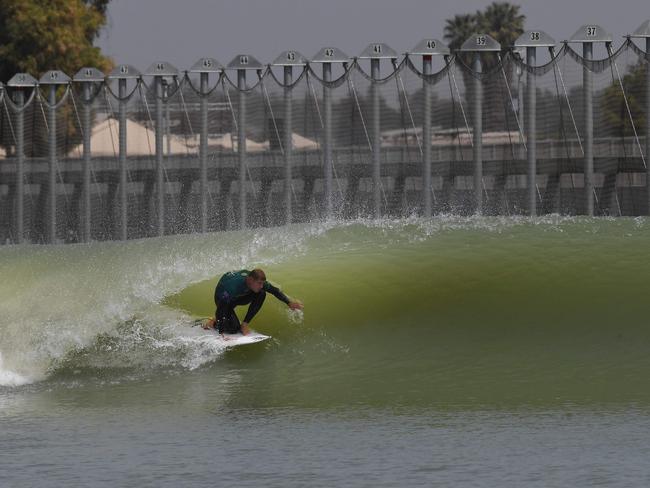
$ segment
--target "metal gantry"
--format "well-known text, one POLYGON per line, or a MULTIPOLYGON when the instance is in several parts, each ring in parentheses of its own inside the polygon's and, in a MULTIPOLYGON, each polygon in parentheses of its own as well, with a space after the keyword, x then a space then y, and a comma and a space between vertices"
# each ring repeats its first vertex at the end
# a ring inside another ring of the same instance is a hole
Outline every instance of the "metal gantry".
MULTIPOLYGON (((94 98, 113 80, 117 81, 119 136, 118 183, 109 178, 109 201, 106 212, 113 213, 112 237, 123 240, 129 239, 129 199, 127 156, 127 82, 138 88, 152 86, 150 96, 155 102, 155 166, 152 179, 144 185, 144 199, 149 202, 148 216, 157 236, 176 229, 166 229, 166 204, 167 180, 163 142, 170 125, 164 125, 164 115, 170 111, 169 96, 180 87, 180 71, 166 62, 153 63, 142 75, 134 66, 119 65, 107 75, 91 67, 81 68, 72 80, 62 71, 48 71, 37 81, 27 73, 19 73, 7 83, 3 94, 15 116, 9 121, 13 135, 15 178, 10 178, 8 197, 13 203, 11 240, 18 243, 40 237, 44 242, 54 243, 64 237, 56 217, 63 214, 57 196, 71 183, 75 185, 73 203, 67 210, 78 214, 78 240, 88 242, 93 238, 91 187, 93 152, 91 142, 94 98), (57 112, 73 81, 82 88, 80 125, 83 155, 79 179, 61 172, 57 144, 57 112), (41 106, 47 138, 47 177, 33 178, 25 173, 25 109, 35 99, 41 106), (39 234, 26 229, 25 196, 32 191, 25 184, 40 185, 39 207, 31 212, 41 216, 39 234), (119 205, 111 205, 115 187, 119 187, 119 205), (153 79, 148 85, 143 78, 153 79)), ((351 70, 361 70, 359 60, 370 59, 370 128, 367 132, 363 112, 359 115, 369 142, 372 184, 369 213, 379 219, 389 210, 382 180, 392 172, 385 164, 392 164, 389 153, 383 154, 380 85, 388 79, 382 78, 381 60, 390 60, 394 70, 401 69, 395 51, 384 43, 372 43, 354 60, 335 47, 323 47, 310 61, 295 50, 284 51, 267 68, 251 55, 239 54, 225 67, 212 58, 201 58, 184 75, 195 73, 201 79, 194 110, 200 110, 200 126, 198 150, 200 206, 195 230, 210 231, 210 175, 208 165, 208 101, 210 77, 218 83, 226 80, 225 70, 237 71, 238 108, 233 117, 236 134, 231 142, 237 145, 238 170, 234 173, 238 182, 238 228, 245 229, 251 222, 248 215, 249 185, 255 186, 248 163, 247 142, 247 71, 256 70, 265 94, 263 69, 282 67, 284 112, 280 129, 276 128, 283 159, 283 195, 284 223, 297 221, 294 182, 304 174, 295 174, 294 146, 293 91, 296 69, 311 70, 309 65, 322 64, 323 117, 315 99, 322 130, 320 141, 323 189, 322 216, 332 218, 335 212, 333 184, 335 174, 333 142, 332 90, 337 85, 331 76, 334 63, 342 63, 347 79, 351 70)), ((555 41, 542 30, 531 30, 523 33, 511 47, 525 61, 517 67, 526 70, 525 98, 520 84, 518 115, 523 149, 515 158, 526 159, 526 207, 528 215, 537 216, 541 195, 538 188, 537 96, 536 87, 538 47, 549 48, 552 62, 556 63, 555 41)), ((584 214, 594 216, 598 195, 595 190, 594 165, 593 46, 598 43, 606 44, 614 68, 618 72, 611 49, 612 37, 598 24, 583 25, 566 43, 582 43, 582 56, 570 53, 582 66, 583 124, 579 135, 561 74, 560 79, 584 160, 584 214)), ((419 211, 427 217, 434 213, 432 134, 432 87, 440 78, 433 72, 433 56, 443 56, 448 70, 453 57, 448 48, 437 39, 427 38, 418 43, 406 56, 422 56, 421 133, 410 111, 415 138, 422 137, 420 174, 422 189, 419 211)), ((477 33, 466 40, 458 51, 472 53, 473 82, 465 91, 472 96, 473 188, 473 211, 484 214, 487 191, 483 176, 483 52, 502 52, 502 46, 489 35, 477 33)), ((650 21, 646 21, 626 39, 645 39, 646 113, 650 111, 650 21)), ((642 160, 650 153, 650 123, 645 126, 645 147, 638 136, 626 97, 626 105, 642 160)), ((650 168, 646 167, 646 211, 650 214, 650 168)), ((346 175, 348 188, 354 194, 358 177, 346 175)), ((181 167, 184 188, 191 188, 191 175, 181 167)), ((606 173, 605 186, 615 184, 616 173, 606 173)), ((349 81, 357 111, 361 109, 353 84, 349 81)), ((619 82, 625 98, 625 89, 619 73, 619 82)), ((393 73, 401 83, 400 72, 393 73)), ((167 133, 168 146, 172 143, 167 133)))

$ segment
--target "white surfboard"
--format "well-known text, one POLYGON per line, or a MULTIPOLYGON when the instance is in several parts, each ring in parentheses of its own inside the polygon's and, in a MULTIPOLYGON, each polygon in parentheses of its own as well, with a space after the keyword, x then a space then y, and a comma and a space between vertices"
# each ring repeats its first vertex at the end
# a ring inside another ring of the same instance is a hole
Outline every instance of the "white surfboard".
POLYGON ((194 329, 198 335, 204 338, 222 343, 225 346, 233 346, 249 344, 260 342, 271 338, 272 337, 257 332, 249 328, 249 333, 245 335, 240 333, 234 334, 227 334, 221 335, 214 329, 203 329, 203 325, 207 319, 196 319, 193 325, 194 329))
POLYGON ((219 335, 216 331, 205 331, 215 336, 219 340, 223 342, 225 346, 235 346, 255 343, 259 342, 264 341, 271 338, 271 337, 257 332, 251 329, 248 334, 244 335, 240 333, 234 334, 224 334, 223 336, 219 335))

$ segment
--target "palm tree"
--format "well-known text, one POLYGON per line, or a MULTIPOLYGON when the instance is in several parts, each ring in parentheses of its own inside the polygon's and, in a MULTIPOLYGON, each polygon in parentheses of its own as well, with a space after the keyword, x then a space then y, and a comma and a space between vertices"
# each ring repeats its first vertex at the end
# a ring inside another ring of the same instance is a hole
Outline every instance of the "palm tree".
MULTIPOLYGON (((460 14, 455 16, 451 19, 447 19, 444 29, 444 38, 452 52, 456 53, 457 59, 459 59, 467 66, 471 66, 472 57, 470 53, 462 53, 458 51, 464 42, 477 32, 476 14, 460 14)), ((465 97, 466 103, 473 99, 474 87, 472 75, 466 70, 461 70, 463 82, 465 89, 465 97)))
POLYGON ((472 35, 476 33, 477 28, 476 15, 470 14, 464 14, 460 15, 456 15, 451 19, 447 19, 444 29, 444 38, 452 51, 459 49, 464 42, 472 35))
MULTIPOLYGON (((484 12, 477 12, 476 17, 477 26, 481 32, 489 35, 499 42, 502 48, 502 54, 514 45, 515 40, 523 33, 525 17, 520 11, 520 6, 511 4, 507 2, 494 2, 485 8, 484 12)), ((510 112, 506 119, 506 111, 511 112, 510 102, 506 90, 502 73, 495 73, 494 77, 487 79, 484 85, 484 99, 485 113, 489 115, 485 125, 486 130, 497 130, 502 129, 516 130, 516 125, 510 112)), ((488 71, 497 65, 498 59, 496 55, 483 55, 483 70, 488 71)), ((507 83, 512 87, 513 69, 505 69, 507 83)))
MULTIPOLYGON (((506 2, 493 2, 482 11, 478 11, 474 14, 467 14, 457 15, 447 20, 444 30, 444 38, 452 50, 457 50, 468 38, 477 33, 488 34, 501 44, 503 52, 511 47, 523 31, 525 16, 520 13, 520 7, 506 2)), ((501 73, 497 74, 484 82, 484 93, 485 107, 484 112, 487 116, 484 128, 488 130, 504 126, 505 116, 503 104, 503 79, 501 73)), ((465 86, 465 95, 467 101, 472 100, 474 78, 467 71, 463 69, 463 79, 465 86)), ((496 55, 482 54, 483 71, 487 71, 496 66, 498 62, 496 55)), ((472 55, 468 53, 457 53, 460 60, 467 66, 471 66, 472 55)), ((511 72, 507 70, 508 83, 511 83, 511 72)))
MULTIPOLYGON (((511 4, 507 2, 492 2, 483 12, 479 11, 476 14, 476 24, 479 31, 492 37, 502 46, 502 54, 508 49, 513 46, 517 38, 522 34, 526 15, 520 14, 520 6, 511 4)), ((494 58, 487 58, 484 64, 487 67, 498 61, 494 58)))

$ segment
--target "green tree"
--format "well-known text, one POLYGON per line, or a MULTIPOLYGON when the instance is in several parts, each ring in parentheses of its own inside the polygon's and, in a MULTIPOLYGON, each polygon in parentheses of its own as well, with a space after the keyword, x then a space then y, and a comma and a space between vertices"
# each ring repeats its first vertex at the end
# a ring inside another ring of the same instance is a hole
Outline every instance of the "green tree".
POLYGON ((447 19, 444 29, 444 38, 447 42, 449 47, 452 51, 458 50, 467 39, 474 34, 477 33, 478 28, 477 23, 477 15, 471 14, 462 14, 460 15, 456 15, 451 19, 447 19))
MULTIPOLYGON (((6 82, 18 72, 28 72, 37 79, 49 70, 61 70, 71 77, 84 66, 95 67, 106 73, 112 69, 113 61, 104 55, 94 43, 106 21, 106 9, 110 0, 0 0, 0 80, 6 82)), ((28 129, 33 134, 25 140, 25 153, 30 156, 44 156, 47 152, 47 128, 43 112, 35 101, 28 112, 32 121, 28 129)), ((59 139, 64 141, 63 154, 80 142, 79 123, 69 103, 59 108, 61 122, 57 129, 59 139)), ((14 137, 10 130, 3 130, 1 144, 12 154, 14 143, 14 137)), ((62 95, 64 88, 59 88, 58 97, 62 95)))
MULTIPOLYGON (((633 134, 631 122, 627 110, 623 93, 617 78, 603 92, 599 98, 603 116, 610 133, 606 135, 619 136, 629 136, 633 134)), ((644 133, 648 117, 645 113, 646 101, 646 86, 647 80, 645 63, 641 61, 629 69, 631 70, 623 76, 622 80, 633 121, 638 135, 644 133)))
MULTIPOLYGON (((476 14, 476 23, 480 32, 489 35, 499 42, 502 47, 502 54, 512 46, 516 40, 524 31, 525 15, 520 13, 520 6, 511 4, 507 2, 492 2, 483 12, 479 11, 476 14)), ((497 62, 493 57, 493 62, 497 62)))
MULTIPOLYGON (((444 28, 444 38, 452 52, 455 52, 458 59, 467 66, 471 66, 472 58, 471 53, 461 52, 458 51, 466 40, 478 32, 477 16, 473 14, 456 15, 451 19, 446 20, 446 24, 444 28)), ((473 81, 474 79, 466 69, 461 70, 463 83, 465 90, 465 95, 466 103, 473 99, 474 88, 473 81)))
MULTIPOLYGON (((477 24, 481 32, 490 35, 502 46, 502 55, 513 46, 515 41, 524 31, 525 16, 520 13, 520 6, 504 2, 494 2, 485 8, 484 12, 477 12, 477 24)), ((506 77, 506 81, 500 69, 489 78, 484 85, 484 109, 488 117, 484 123, 486 130, 517 130, 517 125, 511 112, 512 108, 505 82, 511 87, 513 86, 513 70, 512 66, 506 66, 504 70, 506 77)), ((483 55, 483 70, 488 71, 497 66, 499 60, 496 54, 483 55)))
POLYGON ((105 72, 112 68, 112 61, 101 53, 100 49, 93 44, 106 22, 107 0, 0 0, 0 80, 7 82, 17 72, 29 72, 37 78, 49 69, 59 69, 71 76, 84 66, 95 67, 105 72))

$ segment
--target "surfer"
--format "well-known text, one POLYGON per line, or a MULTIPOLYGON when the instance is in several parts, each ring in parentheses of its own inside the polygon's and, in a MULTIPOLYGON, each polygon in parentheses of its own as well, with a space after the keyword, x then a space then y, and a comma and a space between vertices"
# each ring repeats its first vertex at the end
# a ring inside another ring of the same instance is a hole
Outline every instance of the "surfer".
POLYGON ((267 281, 263 270, 256 268, 251 271, 247 270, 231 271, 224 274, 217 283, 214 296, 216 307, 215 317, 210 319, 202 326, 206 329, 215 328, 221 335, 225 333, 232 334, 241 332, 245 336, 249 331, 248 325, 260 309, 265 299, 266 291, 288 305, 292 310, 303 309, 302 303, 290 300, 281 290, 267 281), (234 310, 236 306, 250 304, 244 320, 241 324, 234 310))

